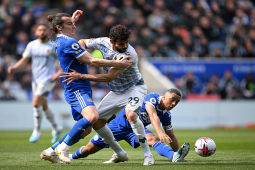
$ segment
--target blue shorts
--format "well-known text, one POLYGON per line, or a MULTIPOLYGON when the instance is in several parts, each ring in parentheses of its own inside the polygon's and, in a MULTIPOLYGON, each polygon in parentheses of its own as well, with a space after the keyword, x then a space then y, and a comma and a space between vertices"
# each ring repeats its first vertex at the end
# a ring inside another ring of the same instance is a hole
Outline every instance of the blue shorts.
POLYGON ((92 98, 92 91, 83 91, 77 90, 72 93, 67 93, 65 90, 65 97, 67 102, 71 105, 71 109, 73 117, 73 119, 77 121, 83 117, 81 114, 82 109, 88 106, 95 106, 93 101, 92 98))
MULTIPOLYGON (((113 121, 108 124, 107 125, 111 131, 112 131, 113 135, 117 141, 125 140, 128 143, 134 148, 136 148, 140 146, 139 142, 134 134, 132 129, 124 129, 124 130, 119 128, 114 121, 113 121)), ((96 134, 90 141, 96 146, 100 148, 108 148, 110 147, 106 144, 104 142, 100 136, 101 135, 96 134)), ((145 129, 145 132, 146 134, 151 133, 153 133, 148 130, 149 129, 145 129)))

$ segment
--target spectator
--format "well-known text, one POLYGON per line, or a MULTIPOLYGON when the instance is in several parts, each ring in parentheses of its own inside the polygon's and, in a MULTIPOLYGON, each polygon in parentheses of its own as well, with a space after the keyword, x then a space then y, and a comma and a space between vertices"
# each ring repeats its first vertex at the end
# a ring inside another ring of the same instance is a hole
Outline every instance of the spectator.
POLYGON ((202 58, 206 58, 209 57, 209 52, 208 41, 206 37, 202 36, 201 35, 200 39, 195 41, 194 44, 194 50, 198 55, 198 56, 202 58))
POLYGON ((242 94, 245 99, 254 99, 255 95, 255 83, 254 78, 252 73, 248 73, 250 74, 247 74, 245 78, 241 81, 240 85, 240 89, 242 94))
POLYGON ((194 94, 199 83, 198 79, 196 78, 192 72, 188 72, 185 74, 186 75, 182 77, 183 85, 184 90, 188 93, 186 94, 194 94))
POLYGON ((232 72, 228 70, 224 72, 224 75, 222 79, 221 78, 219 82, 219 86, 221 97, 222 99, 226 99, 228 97, 232 98, 232 97, 236 96, 237 98, 237 90, 236 90, 238 86, 238 81, 234 78, 232 76, 232 72))
POLYGON ((206 95, 219 95, 220 93, 214 83, 210 82, 208 82, 206 86, 202 88, 201 94, 206 95))
POLYGON ((4 89, 3 92, 3 94, 0 98, 0 100, 4 100, 7 101, 12 100, 16 100, 16 98, 11 95, 8 89, 4 89))

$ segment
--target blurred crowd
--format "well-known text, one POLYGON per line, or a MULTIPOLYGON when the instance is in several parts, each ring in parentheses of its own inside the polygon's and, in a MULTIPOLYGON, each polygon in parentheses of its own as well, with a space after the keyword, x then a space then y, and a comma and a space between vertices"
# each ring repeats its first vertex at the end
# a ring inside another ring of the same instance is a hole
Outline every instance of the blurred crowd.
MULTIPOLYGON (((6 100, 30 100, 32 95, 31 90, 31 65, 29 65, 20 72, 11 75, 7 74, 7 68, 17 62, 22 56, 22 54, 28 42, 35 39, 34 32, 36 24, 41 23, 47 24, 46 19, 47 15, 58 12, 65 12, 71 15, 77 9, 85 11, 76 25, 76 39, 83 38, 91 38, 107 36, 111 27, 117 24, 121 24, 125 25, 132 30, 132 36, 129 43, 135 48, 140 58, 173 58, 177 59, 194 58, 215 58, 219 59, 224 58, 255 58, 255 6, 254 1, 248 0, 122 0, 61 0, 63 1, 51 0, 42 1, 36 0, 0 0, 0 98, 6 100)), ((243 87, 254 90, 254 82, 252 74, 244 78, 245 83, 227 80, 228 73, 223 77, 212 76, 212 80, 199 88, 199 90, 192 92, 192 87, 196 84, 187 80, 194 78, 193 73, 188 73, 174 83, 178 86, 183 89, 185 93, 201 93, 205 94, 218 93, 223 99, 228 98, 246 98, 242 91, 243 87), (253 85, 247 85, 247 81, 252 81, 253 85), (220 83, 215 83, 213 79, 218 79, 220 83), (230 85, 235 90, 228 90, 230 85), (226 93, 221 89, 225 89, 226 93)), ((92 83, 93 87, 94 98, 100 99, 107 93, 108 89, 104 83, 92 83)), ((63 100, 63 86, 60 79, 58 84, 50 96, 51 100, 63 100)), ((90 73, 102 73, 102 70, 97 68, 90 68, 90 73)), ((95 51, 95 55, 99 55, 95 51)))
POLYGON ((217 74, 213 74, 210 78, 209 81, 204 82, 202 81, 196 76, 191 72, 186 73, 185 75, 179 78, 175 79, 174 84, 180 89, 181 89, 183 95, 183 99, 188 98, 192 95, 197 94, 201 95, 208 99, 221 99, 235 100, 238 99, 255 99, 255 83, 254 78, 252 73, 247 74, 241 81, 239 81, 235 78, 230 70, 226 70, 224 73, 223 77, 219 77, 217 74))

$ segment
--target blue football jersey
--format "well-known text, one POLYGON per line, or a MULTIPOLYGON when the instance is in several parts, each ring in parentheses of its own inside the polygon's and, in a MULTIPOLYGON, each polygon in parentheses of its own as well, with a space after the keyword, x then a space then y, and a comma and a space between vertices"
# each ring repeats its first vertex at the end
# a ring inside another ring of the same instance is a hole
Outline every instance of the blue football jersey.
MULTIPOLYGON (((86 50, 82 48, 76 40, 72 38, 62 34, 58 34, 55 43, 56 47, 56 51, 58 58, 61 67, 65 73, 72 72, 68 69, 71 68, 82 74, 88 74, 87 64, 81 64, 77 59, 87 52, 86 50)), ((90 81, 81 79, 71 82, 68 86, 66 81, 65 86, 66 92, 72 92, 72 93, 78 89, 83 91, 87 91, 92 90, 91 86, 90 81)))
MULTIPOLYGON (((144 126, 145 127, 151 123, 149 116, 145 108, 145 104, 150 104, 155 107, 157 114, 161 122, 164 129, 167 130, 171 130, 172 128, 171 119, 171 115, 170 111, 165 110, 161 110, 158 108, 158 104, 159 104, 162 98, 162 97, 155 93, 148 93, 145 98, 143 102, 142 108, 139 117, 142 122, 143 122, 144 126)), ((128 121, 125 117, 125 109, 123 109, 119 114, 113 121, 121 128, 126 128, 130 129, 131 127, 128 121)))

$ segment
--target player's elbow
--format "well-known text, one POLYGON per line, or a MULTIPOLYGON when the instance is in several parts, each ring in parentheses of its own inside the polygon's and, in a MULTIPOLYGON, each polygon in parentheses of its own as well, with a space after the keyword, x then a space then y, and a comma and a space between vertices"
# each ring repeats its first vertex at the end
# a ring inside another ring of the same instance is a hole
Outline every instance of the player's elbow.
POLYGON ((106 76, 106 82, 110 82, 115 79, 113 78, 115 77, 110 76, 106 76))
POLYGON ((85 39, 84 41, 84 39, 80 39, 78 42, 82 48, 86 49, 85 39))

